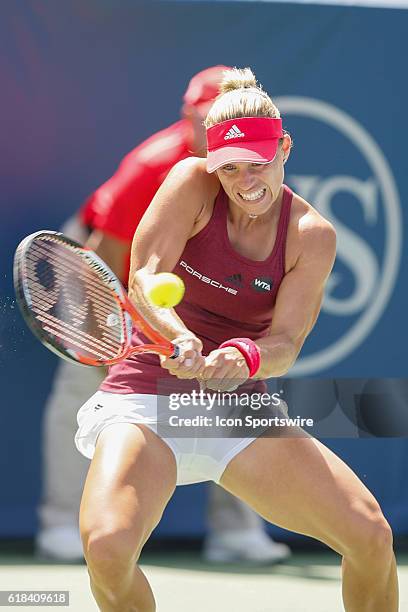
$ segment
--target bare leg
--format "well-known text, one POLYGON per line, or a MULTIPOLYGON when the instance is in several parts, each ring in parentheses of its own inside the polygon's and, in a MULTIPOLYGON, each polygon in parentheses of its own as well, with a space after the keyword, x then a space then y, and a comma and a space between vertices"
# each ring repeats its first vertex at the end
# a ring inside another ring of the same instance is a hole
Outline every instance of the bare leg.
POLYGON ((290 430, 279 438, 259 438, 235 457, 228 465, 221 480, 221 485, 247 503, 266 519, 284 528, 313 537, 325 543, 343 556, 343 600, 347 612, 396 612, 398 608, 398 585, 395 558, 393 551, 391 530, 373 496, 347 465, 326 447, 300 430, 290 430))
POLYGON ((246 531, 263 530, 264 523, 257 513, 254 512, 249 506, 214 483, 209 483, 208 504, 207 514, 209 531, 215 535, 220 534, 230 531, 239 532, 246 531))
POLYGON ((174 491, 176 480, 176 464, 173 454, 166 444, 148 428, 125 423, 112 425, 104 429, 100 435, 88 475, 81 504, 80 523, 85 555, 91 582, 91 589, 102 612, 155 612, 155 603, 153 594, 146 578, 136 563, 144 544, 159 521, 166 505, 174 491))

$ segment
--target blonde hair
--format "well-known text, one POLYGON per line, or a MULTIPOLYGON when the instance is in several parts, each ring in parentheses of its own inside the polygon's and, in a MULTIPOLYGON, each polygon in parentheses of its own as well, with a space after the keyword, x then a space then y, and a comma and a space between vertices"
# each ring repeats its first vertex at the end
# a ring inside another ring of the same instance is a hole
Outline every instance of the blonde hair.
POLYGON ((230 119, 234 119, 242 117, 263 117, 280 118, 280 112, 267 93, 263 90, 261 85, 257 83, 255 76, 250 68, 239 69, 235 68, 223 72, 224 77, 220 84, 220 92, 209 111, 204 122, 205 127, 208 128, 216 124, 230 119))

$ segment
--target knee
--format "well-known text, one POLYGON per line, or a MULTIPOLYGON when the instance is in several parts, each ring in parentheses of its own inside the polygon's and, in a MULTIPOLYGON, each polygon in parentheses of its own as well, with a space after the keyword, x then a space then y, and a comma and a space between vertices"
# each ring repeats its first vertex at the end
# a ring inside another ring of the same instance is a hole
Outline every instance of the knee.
POLYGON ((136 562, 139 555, 141 547, 135 540, 135 534, 124 528, 111 529, 110 531, 105 528, 82 534, 84 546, 84 551, 93 592, 98 604, 102 604, 102 609, 116 610, 133 610, 137 612, 152 612, 156 610, 153 595, 149 593, 149 587, 144 585, 145 579, 138 578, 136 562))
POLYGON ((366 536, 367 544, 367 548, 370 554, 386 556, 393 551, 393 534, 390 526, 382 514, 378 516, 370 519, 367 526, 368 536, 366 536))
POLYGON ((109 529, 96 529, 87 533, 82 533, 82 538, 84 550, 84 555, 87 562, 90 573, 95 577, 100 576, 105 579, 109 575, 112 579, 125 575, 135 564, 141 551, 141 546, 135 537, 126 528, 113 528, 109 529))
POLYGON ((393 536, 391 528, 382 513, 379 507, 359 514, 355 517, 351 519, 350 537, 346 547, 346 551, 349 555, 367 559, 374 563, 377 560, 385 561, 390 559, 393 554, 393 536))

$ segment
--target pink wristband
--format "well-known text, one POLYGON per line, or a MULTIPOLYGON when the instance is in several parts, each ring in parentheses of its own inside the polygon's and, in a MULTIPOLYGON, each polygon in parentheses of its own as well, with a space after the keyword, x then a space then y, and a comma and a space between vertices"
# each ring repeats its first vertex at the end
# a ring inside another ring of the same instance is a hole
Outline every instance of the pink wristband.
POLYGON ((256 374, 260 367, 260 350, 253 340, 246 338, 233 338, 222 343, 218 348, 224 348, 230 346, 237 348, 241 353, 244 357, 247 365, 249 369, 249 377, 251 378, 256 374))

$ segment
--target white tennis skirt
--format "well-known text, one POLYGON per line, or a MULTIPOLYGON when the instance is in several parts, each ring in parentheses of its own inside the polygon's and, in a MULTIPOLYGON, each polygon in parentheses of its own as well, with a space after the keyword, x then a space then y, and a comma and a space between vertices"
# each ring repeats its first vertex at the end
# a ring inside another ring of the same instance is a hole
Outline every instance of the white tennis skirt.
POLYGON ((177 485, 184 485, 211 480, 218 483, 226 467, 231 460, 258 437, 231 437, 231 433, 222 434, 218 428, 218 437, 203 436, 203 428, 180 429, 168 426, 169 415, 168 410, 168 399, 161 396, 142 394, 119 394, 101 391, 97 391, 79 410, 77 417, 79 427, 75 437, 75 444, 80 453, 92 460, 99 434, 107 426, 117 423, 127 423, 142 424, 148 427, 162 439, 173 452, 177 466, 177 485), (160 403, 167 407, 164 412, 160 410, 160 403), (172 429, 178 433, 172 435, 172 429))

